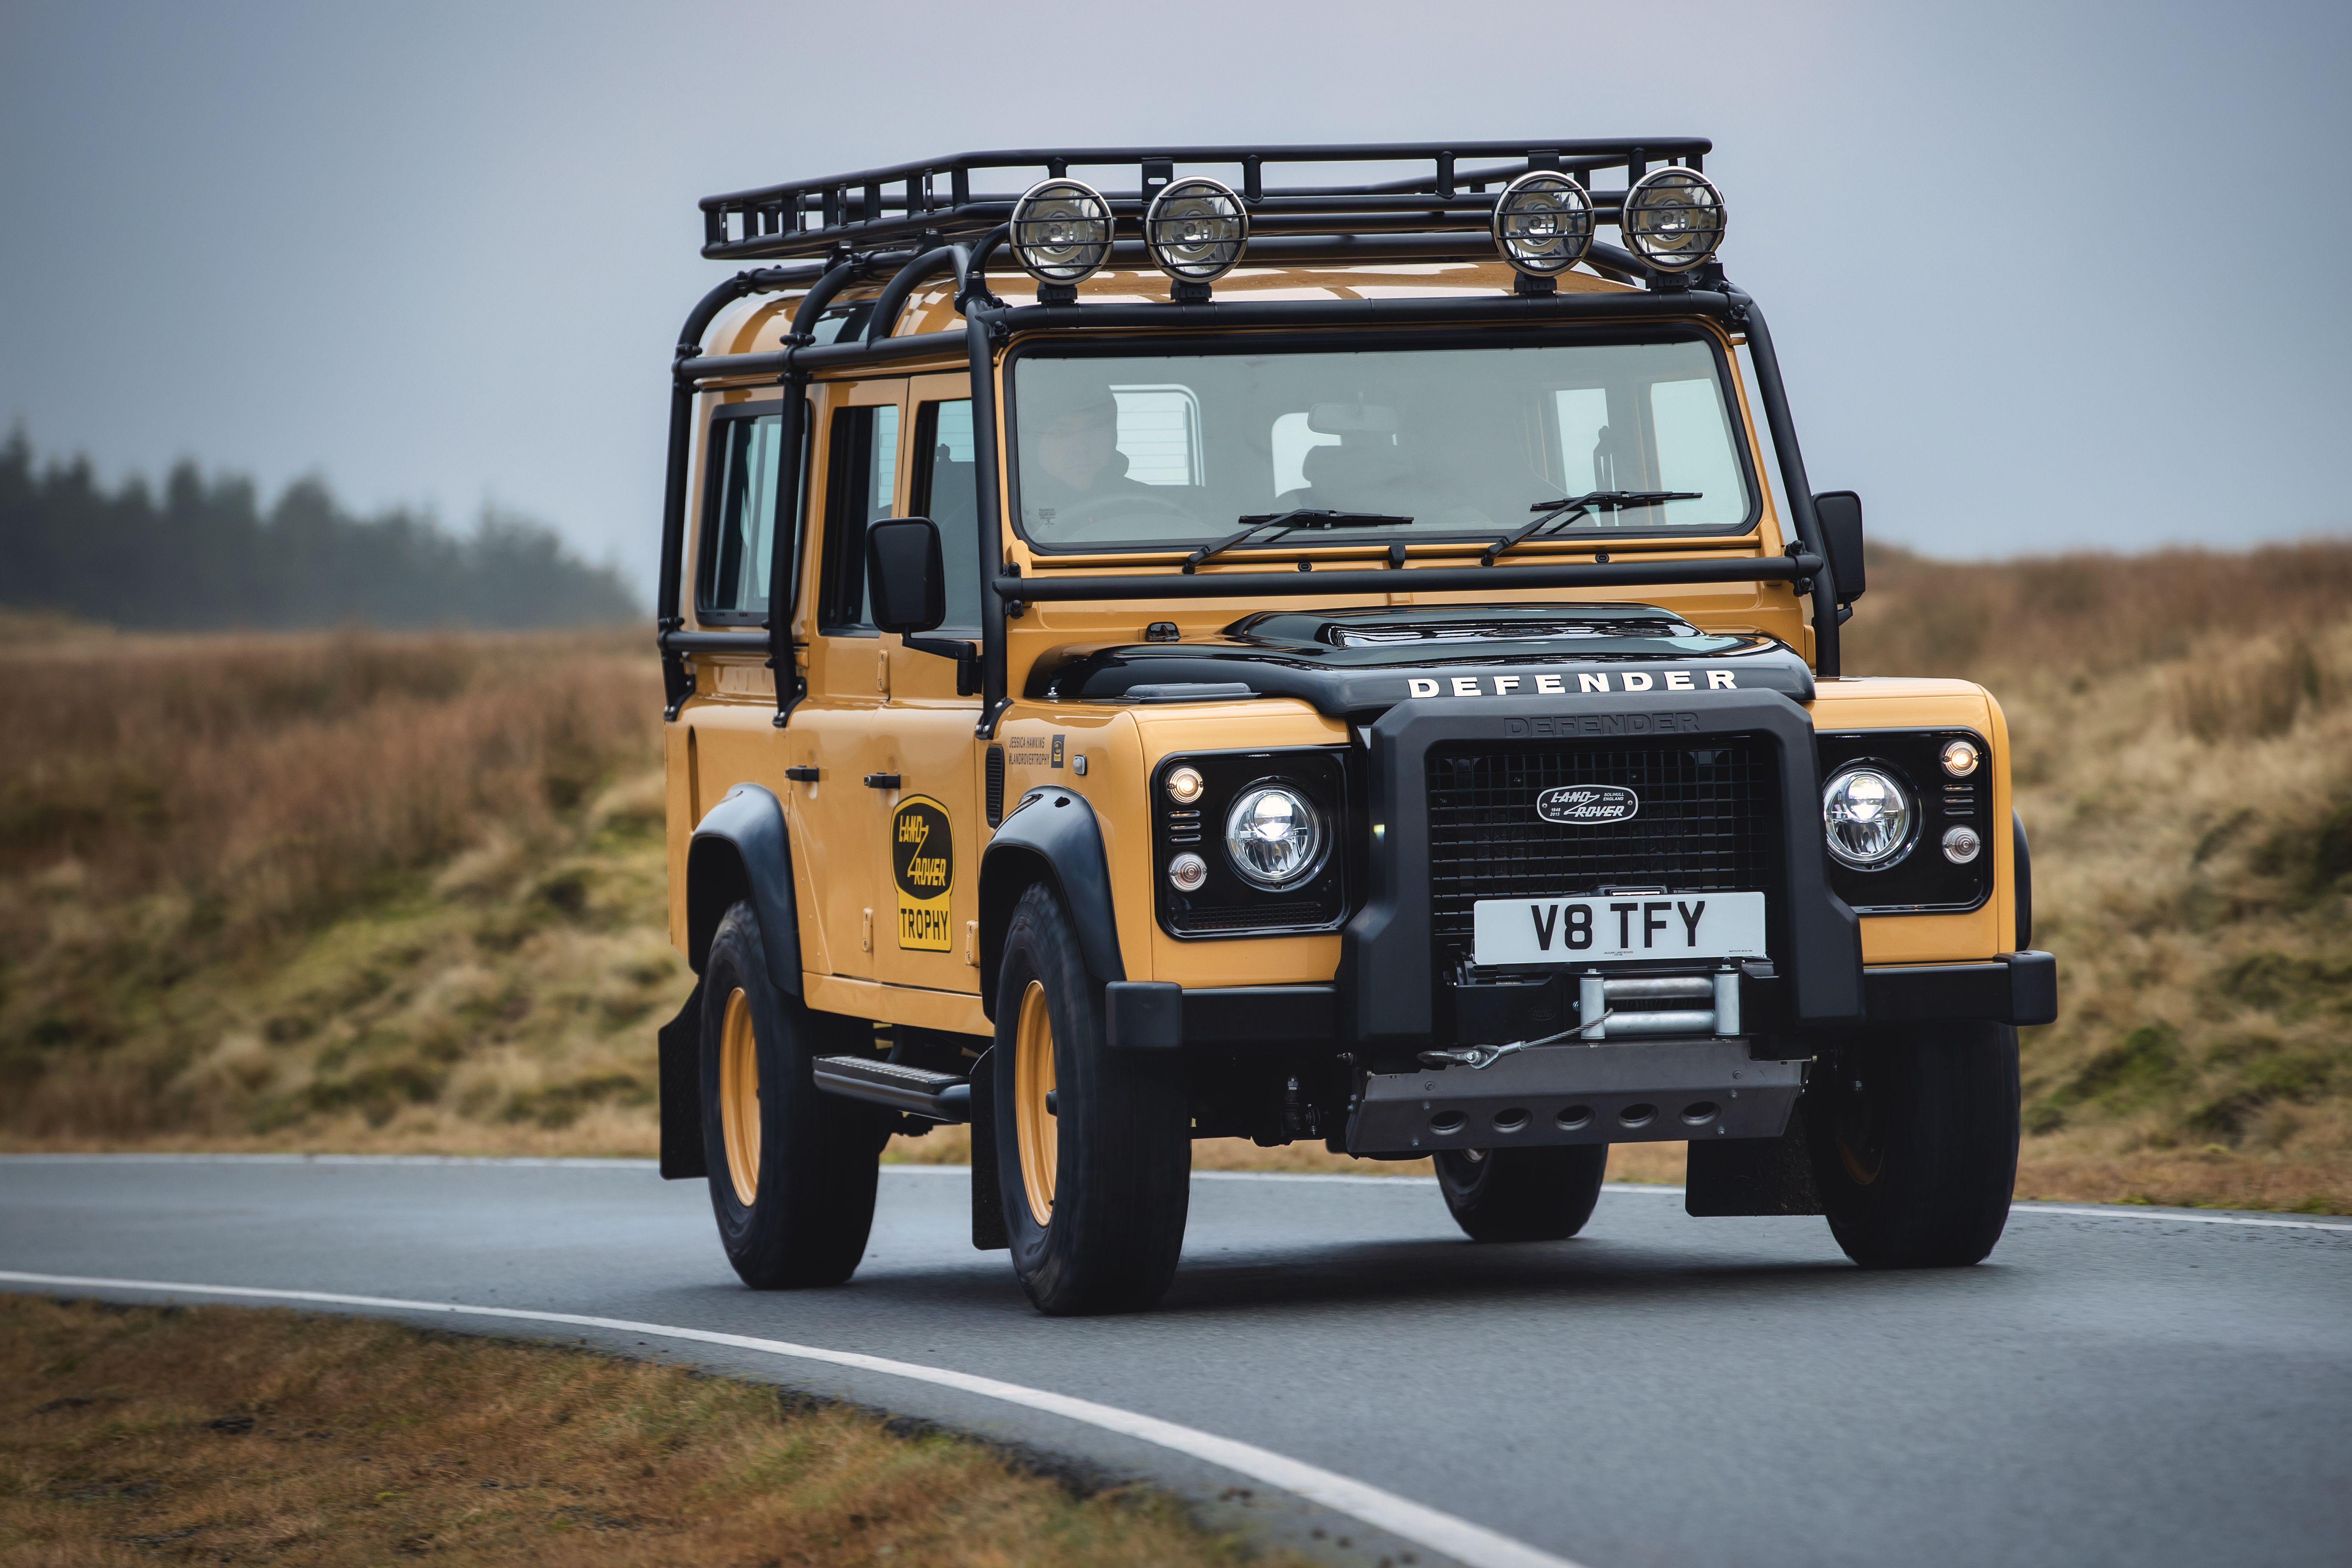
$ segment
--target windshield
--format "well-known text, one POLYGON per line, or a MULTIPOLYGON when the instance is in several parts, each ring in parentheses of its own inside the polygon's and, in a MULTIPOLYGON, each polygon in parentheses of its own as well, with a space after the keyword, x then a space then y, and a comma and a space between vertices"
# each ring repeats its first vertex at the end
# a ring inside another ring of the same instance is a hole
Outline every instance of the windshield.
POLYGON ((1230 534, 1243 517, 1306 509, 1411 516, 1412 522, 1364 534, 1385 542, 1439 534, 1500 534, 1527 525, 1532 507, 1599 491, 1696 491, 1698 498, 1590 512, 1561 531, 1618 535, 1675 530, 1741 531, 1753 521, 1750 488, 1713 348, 1701 340, 1524 347, 1108 356, 1028 352, 1013 366, 1017 516, 1024 537, 1046 550, 1183 544, 1230 534))

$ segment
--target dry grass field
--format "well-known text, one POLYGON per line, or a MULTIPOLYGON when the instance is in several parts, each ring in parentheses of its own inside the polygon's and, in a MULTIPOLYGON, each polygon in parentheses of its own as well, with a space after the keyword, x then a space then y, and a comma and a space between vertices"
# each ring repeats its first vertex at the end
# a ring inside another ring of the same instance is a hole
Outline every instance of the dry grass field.
POLYGON ((1096 1491, 1030 1472, 976 1443, 898 1426, 867 1412, 801 1401, 769 1387, 562 1349, 414 1331, 385 1322, 226 1307, 131 1310, 0 1296, 0 1560, 64 1568, 176 1563, 373 1565, 426 1554, 455 1565, 557 1561, 581 1568, 674 1563, 1046 1565, 1230 1563, 1245 1559, 1234 1543, 1200 1533, 1170 1499, 1143 1491, 1096 1491))
MULTIPOLYGON (((654 1148, 652 1031, 691 984, 664 938, 656 679, 642 637, 144 638, 18 624, 0 638, 0 1141, 16 1147, 200 1147, 648 1154, 654 1148)), ((2039 944, 2061 955, 2063 1019, 2025 1037, 2027 1125, 2020 1192, 2034 1196, 2352 1211, 2352 544, 2329 542, 2237 553, 2179 552, 1958 565, 1885 552, 1847 636, 1854 672, 1962 674, 2000 695, 2015 738, 2020 806, 2034 844, 2039 944)), ((1220 1142, 1200 1147, 1201 1164, 1367 1169, 1306 1146, 1269 1152, 1220 1142)), ((1624 1179, 1679 1180, 1678 1145, 1621 1149, 1612 1172, 1624 1179)), ((894 1158, 958 1158, 960 1133, 898 1141, 894 1158)))

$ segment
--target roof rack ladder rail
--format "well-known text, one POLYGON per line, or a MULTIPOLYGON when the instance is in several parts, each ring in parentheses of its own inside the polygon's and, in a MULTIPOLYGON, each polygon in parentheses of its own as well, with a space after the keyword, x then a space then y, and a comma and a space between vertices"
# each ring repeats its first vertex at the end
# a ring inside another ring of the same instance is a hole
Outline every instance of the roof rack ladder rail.
POLYGON ((1812 503, 1811 494, 1769 327, 1760 308, 1744 292, 1726 284, 1724 291, 1746 319, 1747 336, 1790 507, 1802 545, 1821 564, 1812 574, 1812 622, 1816 675, 1833 679, 1842 673, 1842 650, 1834 587, 1828 568, 1829 555, 1812 503))
MULTIPOLYGON (((783 394, 779 433, 780 476, 776 491, 779 507, 800 503, 805 447, 807 374, 795 363, 799 350, 812 342, 814 328, 832 299, 858 275, 856 264, 845 261, 829 268, 814 281, 794 309, 789 331, 784 334, 783 366, 778 378, 783 394)), ((768 657, 776 704, 772 724, 782 729, 802 694, 791 627, 800 596, 802 519, 794 518, 790 525, 772 528, 768 615, 768 657), (787 586, 780 597, 776 590, 780 584, 787 586)))
POLYGON ((970 255, 958 297, 965 313, 971 396, 976 487, 982 550, 982 709, 975 734, 992 740, 1007 700, 1006 602, 997 584, 1004 570, 997 408, 993 373, 992 336, 1003 307, 987 295, 985 269, 990 255, 1010 231, 1003 226, 990 233, 970 255))
MULTIPOLYGON (((712 288, 692 309, 682 326, 674 356, 656 613, 657 647, 665 634, 682 628, 682 558, 687 490, 689 483, 695 389, 691 380, 678 374, 679 368, 700 354, 702 336, 722 308, 749 294, 806 281, 814 275, 806 266, 748 269, 712 288)), ((666 647, 659 649, 664 674, 666 719, 673 719, 691 689, 681 652, 666 647)))
POLYGON ((898 270, 879 294, 869 317, 865 342, 869 350, 895 334, 898 318, 916 288, 944 266, 953 272, 960 294, 971 267, 971 248, 964 244, 943 245, 919 254, 898 270))

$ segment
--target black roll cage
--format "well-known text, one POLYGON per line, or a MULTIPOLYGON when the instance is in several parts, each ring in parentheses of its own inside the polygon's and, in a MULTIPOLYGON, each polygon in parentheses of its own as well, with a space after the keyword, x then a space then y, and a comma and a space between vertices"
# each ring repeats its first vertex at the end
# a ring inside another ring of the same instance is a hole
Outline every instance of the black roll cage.
MULTIPOLYGON (((988 262, 1007 238, 1013 195, 973 195, 974 172, 1132 165, 1141 173, 1137 191, 1104 191, 1118 228, 1137 233, 1150 194, 1181 164, 1240 165, 1252 228, 1247 261, 1257 266, 1494 259, 1489 187, 1534 169, 1563 169, 1590 184, 1595 172, 1622 166, 1630 185, 1654 159, 1698 170, 1711 142, 1689 138, 1600 142, 1065 150, 978 153, 705 198, 705 257, 824 258, 743 271, 710 290, 688 315, 674 356, 656 622, 668 719, 694 691, 685 656, 696 652, 762 652, 774 675, 779 728, 804 693, 789 626, 802 588, 797 529, 772 529, 770 612, 764 629, 688 631, 682 613, 683 552, 694 440, 693 402, 707 382, 782 385, 780 499, 799 494, 808 381, 816 374, 960 354, 970 366, 982 562, 982 735, 991 734, 1008 702, 1004 623, 1013 601, 1297 595, 1305 587, 1297 570, 1023 576, 1003 560, 994 370, 997 350, 1019 333, 1077 329, 1123 332, 1423 325, 1534 327, 1675 317, 1706 319, 1746 339, 1799 548, 1782 556, 1412 569, 1414 589, 1614 587, 1708 582, 1790 581, 1811 599, 1817 674, 1840 674, 1840 609, 1770 333, 1760 309, 1711 262, 1680 277, 1656 271, 1622 247, 1594 242, 1586 260, 1605 275, 1648 282, 1643 292, 1528 292, 1486 298, 1004 304, 987 290, 988 262), (778 351, 706 356, 701 339, 721 309, 744 296, 804 288, 778 351), (1430 174, 1363 185, 1266 186, 1267 164, 1430 162, 1430 174), (943 272, 952 278, 964 330, 897 336, 897 320, 917 288, 943 272), (844 288, 886 279, 861 338, 819 345, 812 330, 844 288)), ((1397 580, 1375 569, 1314 572, 1314 589, 1337 594, 1390 591, 1397 580)), ((1115 239, 1111 266, 1149 265, 1139 239, 1115 239)), ((1594 191, 1595 217, 1612 222, 1624 193, 1594 191)))

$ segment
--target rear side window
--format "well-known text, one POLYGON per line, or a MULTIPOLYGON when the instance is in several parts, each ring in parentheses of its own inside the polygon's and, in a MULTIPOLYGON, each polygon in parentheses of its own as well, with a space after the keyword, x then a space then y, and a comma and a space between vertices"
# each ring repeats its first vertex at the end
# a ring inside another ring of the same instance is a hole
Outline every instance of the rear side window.
POLYGON ((969 399, 924 403, 918 411, 913 511, 930 518, 940 530, 945 576, 946 627, 974 631, 981 626, 981 560, 977 481, 971 405, 969 399))
POLYGON ((869 630, 873 625, 864 575, 866 526, 893 515, 900 413, 896 405, 845 407, 835 412, 831 424, 826 504, 824 589, 820 616, 821 629, 845 631, 869 630))
MULTIPOLYGON (((700 561, 698 608, 702 619, 719 622, 764 620, 769 604, 776 529, 784 514, 779 505, 782 464, 781 414, 720 417, 713 423, 706 506, 706 533, 700 561)), ((804 510, 807 468, 804 443, 799 492, 789 516, 795 533, 783 557, 788 563, 798 551, 797 527, 804 510)))

